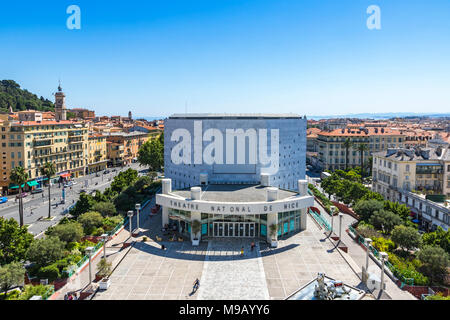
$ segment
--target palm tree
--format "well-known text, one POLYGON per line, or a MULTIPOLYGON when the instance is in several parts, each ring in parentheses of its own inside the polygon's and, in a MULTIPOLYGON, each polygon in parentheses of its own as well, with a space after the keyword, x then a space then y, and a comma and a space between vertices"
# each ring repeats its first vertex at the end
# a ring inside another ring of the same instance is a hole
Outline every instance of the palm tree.
POLYGON ((10 179, 12 183, 17 184, 19 187, 19 222, 20 226, 23 226, 24 222, 23 215, 23 208, 22 193, 22 189, 23 185, 27 182, 28 178, 28 174, 24 168, 19 166, 12 169, 10 176, 10 179))
POLYGON ((51 185, 50 181, 51 177, 55 175, 56 171, 56 169, 54 163, 50 162, 46 162, 42 168, 41 166, 41 174, 45 176, 48 180, 48 190, 49 202, 48 217, 50 220, 51 216, 51 185))
POLYGON ((364 175, 364 152, 368 150, 369 150, 368 145, 363 143, 359 144, 358 144, 355 149, 360 152, 360 156, 361 174, 361 179, 363 179, 364 175))
POLYGON ((346 172, 348 168, 348 158, 349 148, 353 146, 353 142, 348 138, 347 137, 343 144, 343 146, 346 150, 345 167, 346 172))

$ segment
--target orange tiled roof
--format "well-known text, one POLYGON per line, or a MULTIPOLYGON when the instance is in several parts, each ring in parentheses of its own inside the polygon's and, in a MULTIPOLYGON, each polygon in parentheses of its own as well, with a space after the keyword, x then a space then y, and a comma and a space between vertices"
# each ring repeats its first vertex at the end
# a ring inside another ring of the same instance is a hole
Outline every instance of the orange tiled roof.
POLYGON ((350 131, 346 128, 343 133, 342 130, 344 129, 337 129, 327 132, 329 131, 323 131, 319 133, 318 134, 318 135, 327 136, 331 136, 360 137, 370 136, 377 135, 401 135, 401 132, 399 130, 395 130, 388 128, 383 128, 367 127, 369 128, 364 128, 368 131, 367 135, 363 130, 355 129, 351 129, 350 127, 350 131), (374 132, 376 128, 378 132, 374 132), (384 129, 384 132, 382 132, 382 129, 384 129))

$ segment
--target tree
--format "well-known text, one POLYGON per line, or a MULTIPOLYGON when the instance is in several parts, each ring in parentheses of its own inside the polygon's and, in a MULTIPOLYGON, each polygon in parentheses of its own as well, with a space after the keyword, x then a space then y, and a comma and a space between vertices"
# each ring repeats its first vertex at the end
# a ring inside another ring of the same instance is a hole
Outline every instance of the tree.
POLYGON ((445 232, 443 228, 439 226, 438 226, 436 231, 423 234, 422 238, 424 246, 425 245, 430 245, 439 246, 444 249, 447 253, 450 253, 450 230, 446 231, 445 232))
POLYGON ((6 297, 7 291, 8 290, 13 287, 18 285, 22 285, 24 281, 25 270, 22 264, 18 262, 12 262, 1 267, 0 268, 0 286, 3 292, 3 299, 7 298, 6 297))
POLYGON ((25 259, 27 250, 33 241, 34 239, 32 234, 28 232, 26 227, 19 227, 18 222, 14 218, 6 219, 4 217, 0 217, 0 265, 8 264, 15 261, 22 261, 25 259))
POLYGON ((390 234, 394 227, 398 225, 401 225, 403 221, 402 220, 399 216, 389 211, 383 210, 375 211, 369 219, 370 224, 372 224, 376 229, 381 230, 385 233, 390 234))
POLYGON ((194 235, 194 238, 197 239, 197 234, 200 232, 201 228, 201 224, 199 220, 194 220, 192 223, 192 231, 194 235))
POLYGON ((385 206, 384 204, 385 211, 386 210, 393 212, 393 213, 398 215, 404 221, 408 220, 411 211, 406 205, 395 202, 390 201, 386 201, 384 202, 385 206))
POLYGON ((126 188, 133 184, 138 178, 138 173, 137 171, 130 168, 125 171, 119 173, 114 179, 110 186, 111 190, 116 192, 119 193, 123 191, 126 188))
POLYGON ((96 228, 101 226, 102 224, 103 219, 102 215, 98 212, 94 211, 90 211, 83 214, 78 218, 78 222, 82 225, 85 233, 87 235, 91 234, 94 230, 96 228))
POLYGON ((92 208, 93 211, 100 212, 103 217, 111 216, 115 216, 117 213, 117 211, 115 206, 113 203, 108 201, 109 202, 98 202, 93 205, 92 208))
POLYGON ((449 255, 440 247, 436 246, 432 246, 426 245, 419 251, 418 256, 419 260, 423 263, 422 269, 425 274, 428 275, 432 282, 433 283, 442 283, 445 278, 447 274, 447 268, 449 265, 449 255))
POLYGON ((343 144, 343 148, 344 147, 346 151, 345 162, 345 170, 349 169, 348 168, 348 161, 349 161, 348 157, 349 149, 352 147, 353 143, 350 139, 351 138, 346 138, 343 144))
POLYGON ((27 256, 28 260, 35 263, 40 266, 46 266, 51 264, 62 258, 64 254, 65 243, 56 237, 48 236, 48 237, 41 239, 36 240, 32 243, 27 252, 27 256))
POLYGON ((359 200, 354 207, 354 211, 360 216, 361 220, 368 222, 370 218, 374 212, 382 210, 384 208, 384 204, 382 201, 372 200, 359 200))
POLYGON ((81 193, 79 199, 76 203, 74 207, 70 210, 70 214, 75 217, 77 217, 82 214, 91 210, 95 202, 92 196, 85 193, 81 193))
POLYGON ((412 250, 420 247, 421 243, 421 235, 418 231, 411 227, 407 227, 403 225, 398 225, 393 229, 391 239, 395 243, 400 247, 407 250, 412 250))
POLYGON ((60 224, 49 228, 46 233, 47 235, 57 237, 62 241, 66 243, 75 242, 79 242, 84 235, 83 228, 80 223, 76 222, 68 222, 70 223, 60 224))
POLYGON ((11 170, 10 178, 11 182, 18 185, 19 187, 19 214, 20 226, 23 226, 24 222, 23 215, 23 204, 22 193, 22 189, 25 183, 27 182, 28 178, 28 174, 25 170, 24 168, 19 166, 11 170))
POLYGON ((48 213, 48 218, 51 218, 51 184, 50 180, 56 173, 56 169, 54 163, 50 162, 46 162, 42 168, 41 169, 41 174, 47 178, 48 180, 48 197, 49 202, 48 213))
POLYGON ((164 157, 164 146, 159 139, 152 139, 154 140, 149 140, 142 145, 138 151, 138 161, 141 165, 148 166, 151 171, 159 171, 163 165, 164 157))
POLYGON ((97 273, 100 277, 104 278, 109 276, 111 272, 112 267, 112 263, 107 261, 105 258, 101 258, 101 259, 97 265, 97 273))
POLYGON ((360 158, 361 174, 363 180, 364 174, 364 152, 368 151, 369 149, 368 145, 363 143, 356 145, 355 149, 360 152, 360 158))

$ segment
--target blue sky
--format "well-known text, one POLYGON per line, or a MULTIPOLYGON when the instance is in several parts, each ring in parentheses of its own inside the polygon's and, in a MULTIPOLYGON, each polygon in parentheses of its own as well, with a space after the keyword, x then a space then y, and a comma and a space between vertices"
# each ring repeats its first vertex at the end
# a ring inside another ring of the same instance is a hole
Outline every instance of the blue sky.
POLYGON ((190 112, 292 112, 311 116, 371 112, 450 112, 450 1, 380 0, 195 0, 99 1, 4 1, 0 13, 0 79, 15 79, 22 87, 52 100, 60 77, 67 96, 68 107, 93 107, 97 114, 124 115, 131 109, 136 116, 165 116, 175 113, 190 112), (81 8, 81 30, 70 30, 66 28, 67 6, 75 4, 81 8), (381 8, 381 30, 370 30, 366 27, 367 7, 374 4, 381 8))

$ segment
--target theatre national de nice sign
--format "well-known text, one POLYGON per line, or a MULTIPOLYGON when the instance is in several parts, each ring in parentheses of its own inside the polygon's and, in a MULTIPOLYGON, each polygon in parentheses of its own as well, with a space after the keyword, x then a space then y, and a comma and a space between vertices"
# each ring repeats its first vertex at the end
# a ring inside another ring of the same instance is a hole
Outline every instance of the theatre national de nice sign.
POLYGON ((217 214, 238 214, 242 215, 249 214, 262 214, 283 212, 303 209, 314 205, 314 201, 312 196, 297 196, 281 200, 266 202, 240 202, 236 203, 230 202, 219 202, 198 200, 184 199, 175 196, 164 194, 156 194, 156 201, 160 206, 187 211, 217 214))

